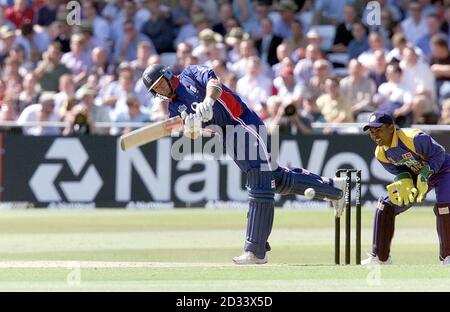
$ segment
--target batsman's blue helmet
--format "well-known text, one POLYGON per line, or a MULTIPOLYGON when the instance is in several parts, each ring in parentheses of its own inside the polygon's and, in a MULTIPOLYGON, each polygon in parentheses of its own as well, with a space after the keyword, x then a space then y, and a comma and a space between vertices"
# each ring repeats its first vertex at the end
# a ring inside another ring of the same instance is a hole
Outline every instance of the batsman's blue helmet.
POLYGON ((142 78, 143 82, 147 89, 148 90, 154 95, 155 95, 155 93, 152 89, 164 76, 170 84, 171 79, 172 81, 173 74, 172 70, 168 67, 164 65, 158 64, 153 64, 148 67, 145 70, 142 76, 142 78))

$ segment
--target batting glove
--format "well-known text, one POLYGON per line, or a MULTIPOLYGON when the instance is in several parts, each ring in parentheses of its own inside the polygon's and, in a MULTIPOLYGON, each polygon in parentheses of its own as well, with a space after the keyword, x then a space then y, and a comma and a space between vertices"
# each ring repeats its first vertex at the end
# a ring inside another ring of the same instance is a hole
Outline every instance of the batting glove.
POLYGON ((185 136, 193 140, 197 138, 201 133, 202 126, 202 122, 201 117, 197 116, 197 114, 188 114, 184 112, 180 115, 183 119, 184 123, 184 127, 183 132, 185 136))
POLYGON ((420 203, 421 202, 426 198, 426 195, 428 191, 428 181, 430 176, 434 173, 432 169, 428 165, 423 167, 422 167, 418 175, 417 179, 416 186, 418 190, 418 195, 416 201, 420 203))
POLYGON ((201 118, 203 122, 207 122, 211 120, 213 116, 213 106, 215 102, 216 101, 209 97, 206 97, 201 103, 197 104, 195 108, 196 114, 197 115, 201 118))
POLYGON ((386 187, 388 194, 389 198, 394 205, 401 206, 408 205, 409 203, 413 203, 418 193, 417 187, 415 189, 411 175, 407 172, 398 175, 394 178, 394 182, 390 184, 386 187))

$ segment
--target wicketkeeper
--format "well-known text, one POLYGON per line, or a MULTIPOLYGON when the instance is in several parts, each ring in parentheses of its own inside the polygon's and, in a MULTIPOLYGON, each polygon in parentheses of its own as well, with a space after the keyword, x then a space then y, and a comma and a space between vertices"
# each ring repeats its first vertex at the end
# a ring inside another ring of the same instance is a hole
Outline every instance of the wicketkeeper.
POLYGON ((450 264, 450 154, 429 135, 418 129, 397 129, 391 116, 381 112, 375 112, 369 119, 369 123, 363 127, 364 131, 369 130, 371 139, 378 145, 375 151, 375 155, 378 160, 387 171, 395 175, 394 182, 387 186, 388 196, 379 199, 374 220, 372 255, 362 263, 367 264, 391 264, 390 247, 394 233, 395 217, 410 208, 415 202, 420 203, 424 201, 428 192, 434 188, 437 200, 434 210, 440 247, 439 259, 445 264, 450 264))
POLYGON ((178 76, 174 75, 169 67, 161 65, 150 65, 143 74, 143 81, 149 92, 165 101, 169 102, 169 117, 180 116, 184 119, 184 134, 191 138, 195 138, 201 133, 201 129, 209 125, 219 126, 225 134, 227 126, 241 127, 241 131, 235 131, 249 137, 249 140, 229 140, 224 134, 223 139, 224 147, 239 167, 247 176, 247 188, 249 196, 249 206, 246 238, 243 254, 232 259, 237 264, 262 264, 267 262, 266 252, 271 250, 268 240, 272 227, 274 212, 274 193, 303 195, 306 188, 314 188, 316 199, 327 199, 332 201, 337 213, 341 214, 344 204, 345 178, 337 178, 331 179, 314 174, 298 168, 292 170, 274 165, 270 160, 269 143, 265 135, 261 137, 261 131, 267 132, 261 119, 243 103, 239 96, 233 92, 219 81, 212 69, 204 66, 193 65, 186 68, 178 76), (257 154, 257 157, 251 157, 249 152, 251 148, 263 149, 264 155, 257 154), (247 141, 254 141, 256 146, 250 146, 247 141))

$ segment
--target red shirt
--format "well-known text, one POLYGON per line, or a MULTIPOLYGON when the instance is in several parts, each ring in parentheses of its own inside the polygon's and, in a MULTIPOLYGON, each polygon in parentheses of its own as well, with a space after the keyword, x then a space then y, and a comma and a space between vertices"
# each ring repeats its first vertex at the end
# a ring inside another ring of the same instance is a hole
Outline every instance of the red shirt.
POLYGON ((15 24, 16 28, 20 28, 24 23, 32 23, 33 21, 33 15, 34 15, 33 11, 31 7, 29 7, 24 11, 18 11, 14 8, 16 7, 11 7, 6 10, 5 15, 8 20, 15 24))

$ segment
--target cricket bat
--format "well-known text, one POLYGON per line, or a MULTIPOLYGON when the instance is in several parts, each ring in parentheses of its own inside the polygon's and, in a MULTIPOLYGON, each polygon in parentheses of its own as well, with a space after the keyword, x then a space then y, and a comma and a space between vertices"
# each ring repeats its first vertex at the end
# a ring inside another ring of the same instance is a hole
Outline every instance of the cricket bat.
POLYGON ((122 150, 125 151, 131 148, 141 146, 148 143, 159 139, 166 136, 170 135, 172 131, 181 131, 183 128, 183 121, 180 116, 176 116, 165 120, 153 123, 130 132, 121 136, 119 140, 120 140, 120 145, 122 150))

